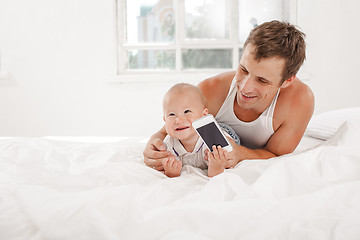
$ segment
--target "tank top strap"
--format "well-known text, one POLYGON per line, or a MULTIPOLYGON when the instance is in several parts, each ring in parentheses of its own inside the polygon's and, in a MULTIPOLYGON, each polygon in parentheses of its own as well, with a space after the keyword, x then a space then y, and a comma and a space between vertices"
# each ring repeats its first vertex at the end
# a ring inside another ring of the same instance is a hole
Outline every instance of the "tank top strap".
POLYGON ((272 101, 270 105, 266 110, 264 114, 265 115, 268 117, 271 117, 272 119, 273 116, 277 101, 280 91, 280 88, 279 88, 276 95, 275 96, 272 101))
POLYGON ((230 88, 227 95, 227 98, 231 95, 235 88, 236 91, 236 77, 235 75, 231 83, 230 88))

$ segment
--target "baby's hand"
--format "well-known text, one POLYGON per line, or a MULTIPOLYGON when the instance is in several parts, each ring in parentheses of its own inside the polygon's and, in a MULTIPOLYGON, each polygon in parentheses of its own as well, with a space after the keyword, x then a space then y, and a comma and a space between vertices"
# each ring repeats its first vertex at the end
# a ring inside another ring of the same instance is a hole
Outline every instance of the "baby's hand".
POLYGON ((176 177, 180 176, 182 167, 182 162, 176 159, 175 157, 171 156, 171 157, 164 159, 162 163, 165 173, 166 176, 171 177, 176 177))
POLYGON ((207 153, 207 157, 209 162, 209 166, 208 173, 209 177, 212 177, 221 173, 224 172, 225 169, 227 165, 227 160, 225 154, 228 152, 224 150, 220 147, 222 146, 214 146, 212 147, 213 151, 212 154, 209 150, 207 153))

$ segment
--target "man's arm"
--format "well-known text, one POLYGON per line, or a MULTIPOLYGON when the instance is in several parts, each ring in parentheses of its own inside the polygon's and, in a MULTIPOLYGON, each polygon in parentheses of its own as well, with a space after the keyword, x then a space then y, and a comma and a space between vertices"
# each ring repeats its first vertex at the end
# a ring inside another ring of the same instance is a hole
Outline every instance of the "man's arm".
POLYGON ((252 149, 239 145, 238 145, 231 139, 229 139, 233 147, 233 151, 231 152, 226 152, 225 155, 228 161, 227 160, 226 168, 232 168, 236 166, 240 161, 252 159, 267 159, 278 156, 266 149, 252 149))
POLYGON ((280 109, 278 114, 286 116, 283 122, 276 131, 269 141, 265 147, 277 155, 281 155, 293 152, 301 140, 308 124, 313 114, 314 108, 314 96, 310 88, 302 82, 298 81, 298 86, 293 86, 294 88, 289 87, 288 91, 284 91, 283 102, 285 102, 284 107, 285 111, 281 112, 284 109, 280 109), (287 106, 286 103, 290 103, 287 106))
POLYGON ((270 138, 268 142, 263 149, 250 149, 243 146, 236 145, 234 142, 232 143, 234 150, 228 155, 230 167, 233 167, 239 162, 246 159, 267 159, 279 156, 293 152, 300 141, 303 135, 304 131, 298 126, 298 131, 295 130, 296 128, 295 124, 285 124, 280 127, 276 131, 270 138))
POLYGON ((263 149, 250 149, 243 146, 240 146, 233 143, 234 150, 226 156, 229 158, 229 167, 234 167, 239 162, 246 159, 268 159, 274 157, 279 156, 293 152, 299 143, 304 133, 314 111, 314 97, 312 91, 305 84, 299 83, 297 87, 295 86, 283 91, 283 96, 279 97, 277 105, 281 105, 274 113, 276 117, 281 119, 284 118, 279 126, 269 140, 263 149))
POLYGON ((148 166, 153 168, 157 170, 163 170, 162 161, 166 158, 172 154, 168 151, 166 151, 166 147, 163 141, 167 134, 164 125, 160 130, 151 136, 147 144, 143 153, 144 159, 144 163, 148 166))

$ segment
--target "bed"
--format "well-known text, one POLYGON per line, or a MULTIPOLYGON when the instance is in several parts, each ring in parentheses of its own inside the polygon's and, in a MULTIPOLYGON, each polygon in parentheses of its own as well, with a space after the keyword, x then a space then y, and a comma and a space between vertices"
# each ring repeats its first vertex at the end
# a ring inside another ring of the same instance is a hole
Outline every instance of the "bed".
POLYGON ((147 137, 100 138, 53 137, 33 138, 12 137, 0 139, 0 239, 24 239, 28 240, 57 239, 219 239, 294 239, 298 240, 311 239, 360 239, 360 107, 319 114, 313 118, 304 137, 294 153, 266 160, 247 160, 213 178, 208 178, 202 170, 185 165, 181 177, 171 179, 143 164, 142 153, 147 137))

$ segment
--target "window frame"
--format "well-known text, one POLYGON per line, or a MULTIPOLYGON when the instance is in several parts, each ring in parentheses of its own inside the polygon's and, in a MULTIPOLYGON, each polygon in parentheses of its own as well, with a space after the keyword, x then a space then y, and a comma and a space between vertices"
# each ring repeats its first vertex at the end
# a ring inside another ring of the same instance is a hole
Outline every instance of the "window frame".
MULTIPOLYGON (((239 41, 239 9, 239 0, 229 0, 231 5, 230 16, 231 25, 229 29, 229 40, 203 40, 199 39, 193 40, 185 39, 185 22, 183 21, 185 14, 185 0, 175 0, 175 38, 173 43, 144 43, 130 44, 126 43, 126 23, 127 19, 126 10, 126 0, 114 0, 115 10, 115 15, 116 61, 117 59, 116 68, 117 72, 116 76, 111 79, 110 82, 139 82, 152 80, 161 81, 177 81, 180 79, 183 81, 193 81, 193 79, 203 79, 225 71, 231 71, 237 68, 239 61, 239 51, 242 47, 244 43, 239 41), (216 68, 184 69, 182 68, 182 49, 232 49, 232 68, 216 68), (126 50, 175 50, 175 69, 126 69, 126 50)), ((285 0, 287 11, 285 10, 287 20, 293 24, 297 24, 297 18, 298 0, 285 0)))

